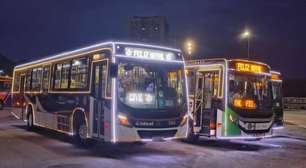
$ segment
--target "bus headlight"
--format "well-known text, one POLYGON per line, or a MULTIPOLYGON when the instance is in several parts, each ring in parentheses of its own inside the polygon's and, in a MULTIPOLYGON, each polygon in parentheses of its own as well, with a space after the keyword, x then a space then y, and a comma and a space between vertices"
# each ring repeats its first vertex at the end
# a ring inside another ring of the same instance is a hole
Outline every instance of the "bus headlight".
POLYGON ((123 114, 119 114, 118 117, 120 125, 131 127, 131 125, 129 121, 127 116, 123 114))
POLYGON ((180 123, 180 126, 184 125, 184 123, 185 125, 189 117, 188 116, 190 115, 187 114, 185 115, 184 115, 180 123))

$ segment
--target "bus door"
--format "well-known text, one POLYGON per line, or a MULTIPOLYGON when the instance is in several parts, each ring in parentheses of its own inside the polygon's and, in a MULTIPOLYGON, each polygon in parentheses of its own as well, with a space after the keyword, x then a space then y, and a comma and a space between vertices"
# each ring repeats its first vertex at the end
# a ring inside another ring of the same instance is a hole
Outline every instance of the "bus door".
POLYGON ((194 92, 194 102, 193 111, 194 121, 195 131, 198 132, 201 130, 201 126, 202 122, 201 122, 203 106, 204 95, 203 90, 204 84, 203 86, 204 81, 204 77, 202 73, 198 72, 196 74, 196 84, 194 92))
POLYGON ((108 62, 107 60, 101 60, 103 61, 95 62, 93 63, 93 67, 92 69, 93 73, 92 89, 91 106, 91 110, 93 113, 93 126, 92 130, 93 136, 98 137, 104 137, 104 116, 105 96, 105 90, 107 83, 108 62))
POLYGON ((196 115, 197 121, 196 119, 197 125, 199 125, 200 126, 199 133, 205 135, 209 136, 211 135, 215 135, 217 111, 218 103, 218 98, 217 100, 218 95, 219 83, 220 78, 219 77, 219 70, 215 70, 211 71, 199 71, 197 75, 196 82, 197 93, 196 108, 196 115))

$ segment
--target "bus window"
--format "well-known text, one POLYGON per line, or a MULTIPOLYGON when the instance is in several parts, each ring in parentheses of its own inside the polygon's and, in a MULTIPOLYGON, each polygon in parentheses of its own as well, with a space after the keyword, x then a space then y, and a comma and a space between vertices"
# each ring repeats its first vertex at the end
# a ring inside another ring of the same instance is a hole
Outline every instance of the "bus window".
POLYGON ((54 82, 54 88, 57 89, 67 89, 68 87, 69 76, 70 66, 70 62, 65 62, 67 63, 57 64, 56 63, 54 82))
POLYGON ((30 91, 31 90, 31 86, 32 74, 32 69, 31 69, 27 71, 26 74, 25 90, 26 91, 30 91))
POLYGON ((42 69, 41 67, 39 68, 34 68, 32 72, 31 91, 40 91, 41 87, 41 81, 42 73, 42 69))
POLYGON ((16 72, 15 71, 14 80, 13 91, 16 92, 18 92, 20 89, 20 74, 16 72))
POLYGON ((70 62, 62 64, 61 78, 60 87, 62 89, 68 88, 69 73, 70 69, 70 62))
POLYGON ((88 64, 89 60, 88 57, 83 57, 81 58, 75 59, 72 61, 71 74, 71 81, 70 88, 74 88, 83 89, 87 87, 88 75, 88 64))
POLYGON ((47 66, 43 68, 43 76, 42 85, 43 91, 46 91, 48 89, 49 85, 49 76, 50 66, 47 66))
POLYGON ((107 83, 108 79, 107 81, 108 74, 107 65, 103 65, 105 66, 102 66, 102 94, 105 98, 107 93, 108 92, 105 92, 107 87, 107 83))

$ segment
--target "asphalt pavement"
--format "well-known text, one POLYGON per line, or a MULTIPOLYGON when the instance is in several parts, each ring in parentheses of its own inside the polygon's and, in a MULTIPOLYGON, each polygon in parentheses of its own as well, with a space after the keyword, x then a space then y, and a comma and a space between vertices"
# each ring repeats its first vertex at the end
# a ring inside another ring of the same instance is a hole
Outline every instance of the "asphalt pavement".
POLYGON ((86 167, 95 168, 118 168, 122 167, 127 168, 159 168, 170 167, 178 168, 229 167, 243 168, 244 167, 253 168, 275 167, 279 168, 296 167, 306 168, 306 111, 285 111, 286 125, 284 129, 276 130, 274 138, 269 138, 258 141, 216 141, 201 139, 197 144, 190 144, 179 141, 156 142, 144 143, 134 143, 114 145, 101 143, 86 149, 77 147, 72 144, 71 137, 45 129, 39 128, 32 132, 27 131, 24 121, 17 120, 10 114, 8 109, 0 111, 0 168, 82 168, 86 167))

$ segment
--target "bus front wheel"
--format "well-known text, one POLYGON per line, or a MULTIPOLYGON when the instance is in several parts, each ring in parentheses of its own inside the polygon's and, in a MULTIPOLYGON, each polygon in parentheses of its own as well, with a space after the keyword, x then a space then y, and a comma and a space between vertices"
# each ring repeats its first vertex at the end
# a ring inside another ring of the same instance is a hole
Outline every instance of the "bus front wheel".
POLYGON ((34 127, 33 116, 32 108, 30 107, 28 108, 29 112, 28 110, 27 121, 27 130, 31 131, 31 129, 32 131, 34 127))
POLYGON ((186 140, 187 142, 191 143, 195 143, 199 141, 199 135, 197 134, 195 134, 192 120, 189 122, 189 127, 188 134, 186 140))
POLYGON ((74 117, 74 136, 75 144, 79 146, 88 146, 89 140, 87 137, 87 127, 85 119, 85 116, 81 113, 76 113, 74 117))

